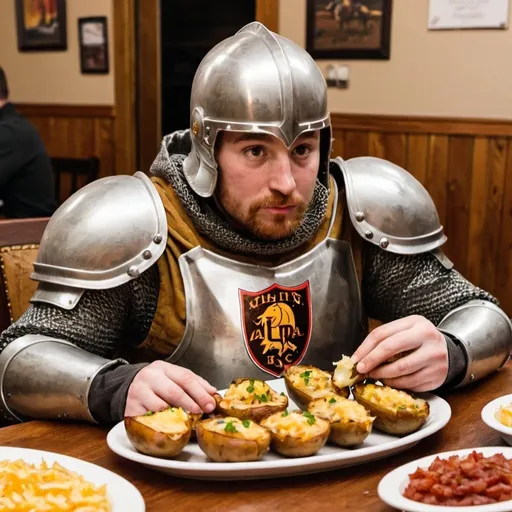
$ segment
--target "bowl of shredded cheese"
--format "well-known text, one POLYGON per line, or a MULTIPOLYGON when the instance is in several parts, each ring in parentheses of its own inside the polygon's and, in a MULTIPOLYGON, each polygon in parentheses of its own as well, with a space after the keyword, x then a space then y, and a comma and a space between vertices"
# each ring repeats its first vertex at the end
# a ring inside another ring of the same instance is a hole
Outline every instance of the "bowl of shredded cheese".
POLYGON ((508 394, 495 399, 489 403, 482 409, 481 416, 483 421, 491 428, 499 432, 507 444, 512 445, 512 394, 508 394))
POLYGON ((138 490, 120 476, 93 464, 73 458, 54 453, 8 447, 0 447, 0 511, 36 512, 118 512, 125 511, 143 512, 145 508, 143 499, 138 490))

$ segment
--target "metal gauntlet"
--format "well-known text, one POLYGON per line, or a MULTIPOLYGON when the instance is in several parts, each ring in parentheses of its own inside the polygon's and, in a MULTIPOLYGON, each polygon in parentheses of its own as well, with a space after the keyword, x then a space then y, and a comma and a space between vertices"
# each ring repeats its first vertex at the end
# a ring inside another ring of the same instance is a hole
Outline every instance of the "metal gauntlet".
POLYGON ((28 419, 68 419, 85 420, 96 423, 88 407, 88 393, 94 377, 102 370, 110 366, 127 362, 121 359, 108 360, 83 350, 69 342, 41 335, 26 335, 11 342, 0 354, 0 410, 7 418, 11 416, 20 421, 28 419))
POLYGON ((497 306, 487 301, 475 300, 453 310, 447 314, 438 326, 439 330, 458 342, 465 352, 467 363, 467 370, 464 377, 457 387, 463 386, 472 381, 480 379, 505 365, 509 358, 512 347, 512 323, 505 313, 497 306))

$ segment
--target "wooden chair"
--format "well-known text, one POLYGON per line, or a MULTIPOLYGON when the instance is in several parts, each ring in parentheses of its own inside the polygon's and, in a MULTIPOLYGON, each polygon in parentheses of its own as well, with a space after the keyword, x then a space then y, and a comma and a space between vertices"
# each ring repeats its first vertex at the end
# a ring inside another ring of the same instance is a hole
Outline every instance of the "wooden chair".
POLYGON ((33 268, 33 263, 36 258, 40 241, 50 218, 35 218, 8 220, 0 220, 0 271, 1 275, 0 284, 0 333, 21 316, 29 305, 29 301, 37 287, 37 283, 29 278, 33 268))
POLYGON ((98 178, 100 169, 100 162, 97 157, 93 156, 88 158, 71 158, 51 157, 51 161, 55 176, 55 195, 59 204, 73 194, 80 188, 90 183, 98 178), (70 181, 70 185, 65 183, 70 181))

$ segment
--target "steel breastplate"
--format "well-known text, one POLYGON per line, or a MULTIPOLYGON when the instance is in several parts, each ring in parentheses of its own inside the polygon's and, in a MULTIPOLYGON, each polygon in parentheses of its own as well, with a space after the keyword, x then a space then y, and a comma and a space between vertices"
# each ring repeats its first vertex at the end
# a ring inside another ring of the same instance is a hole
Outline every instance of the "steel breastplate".
POLYGON ((328 237, 306 254, 273 268, 238 262, 197 247, 182 255, 179 261, 186 296, 186 325, 182 341, 168 361, 189 368, 218 388, 227 387, 232 379, 239 377, 266 379, 280 377, 291 364, 311 364, 327 370, 333 369, 332 362, 340 359, 343 354, 350 355, 361 342, 363 333, 362 310, 359 287, 350 244, 328 237))

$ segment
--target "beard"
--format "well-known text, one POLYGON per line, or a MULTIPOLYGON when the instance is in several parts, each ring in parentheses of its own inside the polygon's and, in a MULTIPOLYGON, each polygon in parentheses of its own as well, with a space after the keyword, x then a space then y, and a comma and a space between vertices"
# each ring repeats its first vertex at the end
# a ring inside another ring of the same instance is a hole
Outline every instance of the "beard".
POLYGON ((262 199, 254 201, 250 206, 247 212, 243 211, 238 201, 224 189, 221 187, 219 193, 219 199, 220 203, 224 209, 237 223, 241 227, 255 236, 260 239, 271 241, 275 241, 287 238, 293 235, 300 225, 304 217, 308 205, 299 194, 295 193, 289 195, 285 195, 276 191, 262 199), (265 210, 266 208, 275 207, 284 207, 286 206, 295 207, 291 212, 283 213, 272 213, 265 210))

